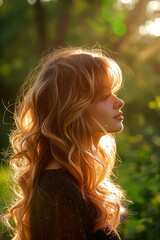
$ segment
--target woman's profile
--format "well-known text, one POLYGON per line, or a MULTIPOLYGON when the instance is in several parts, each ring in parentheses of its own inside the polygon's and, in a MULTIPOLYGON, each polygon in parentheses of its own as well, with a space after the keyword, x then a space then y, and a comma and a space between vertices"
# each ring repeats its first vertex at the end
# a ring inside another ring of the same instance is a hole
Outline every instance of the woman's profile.
POLYGON ((13 152, 8 163, 14 174, 14 181, 17 186, 15 202, 8 209, 8 213, 4 217, 5 223, 14 232, 13 240, 106 240, 120 239, 117 229, 123 219, 127 214, 126 200, 128 201, 124 190, 113 182, 112 178, 116 157, 116 143, 114 134, 123 131, 123 122, 122 109, 124 102, 116 94, 122 85, 122 72, 117 62, 99 49, 87 49, 80 47, 69 47, 55 50, 42 59, 40 64, 24 83, 17 98, 14 115, 15 125, 10 134, 10 141, 13 152), (14 228, 9 221, 11 217, 14 221, 14 228))

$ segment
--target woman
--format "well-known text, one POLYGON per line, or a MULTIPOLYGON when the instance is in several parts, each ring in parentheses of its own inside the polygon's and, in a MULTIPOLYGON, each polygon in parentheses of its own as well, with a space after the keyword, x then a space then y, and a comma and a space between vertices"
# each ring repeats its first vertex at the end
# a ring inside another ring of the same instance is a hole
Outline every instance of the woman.
POLYGON ((8 220, 8 225, 14 232, 14 240, 85 240, 120 239, 116 229, 127 212, 124 201, 127 200, 124 190, 114 184, 111 178, 116 156, 116 144, 113 134, 123 131, 123 119, 121 109, 125 103, 115 95, 122 85, 122 72, 117 63, 100 50, 89 50, 77 47, 73 48, 69 47, 56 50, 49 54, 24 84, 17 102, 14 116, 16 127, 10 134, 10 141, 14 152, 9 162, 10 166, 15 172, 14 178, 19 187, 15 203, 9 209, 9 213, 5 216, 6 222, 11 216, 15 223, 15 227, 11 227, 8 220))

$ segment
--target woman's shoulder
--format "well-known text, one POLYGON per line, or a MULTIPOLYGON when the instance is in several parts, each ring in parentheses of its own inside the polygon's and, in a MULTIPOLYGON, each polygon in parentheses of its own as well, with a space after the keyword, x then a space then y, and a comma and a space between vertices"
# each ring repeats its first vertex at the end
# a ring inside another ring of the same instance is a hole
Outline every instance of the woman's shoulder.
POLYGON ((85 218, 86 213, 88 215, 87 220, 88 222, 88 218, 90 214, 90 208, 88 203, 83 197, 80 189, 76 184, 72 175, 64 169, 53 169, 51 170, 46 170, 42 172, 39 179, 38 184, 34 190, 33 194, 32 203, 32 209, 34 208, 33 207, 38 205, 43 207, 44 205, 50 207, 57 205, 67 209, 64 210, 66 211, 79 212, 79 215, 83 216, 85 218))
POLYGON ((48 169, 43 171, 40 175, 39 180, 37 185, 37 189, 40 189, 45 192, 49 194, 65 195, 66 197, 69 195, 76 195, 81 196, 81 192, 78 186, 74 177, 64 168, 60 168, 58 169, 48 169))

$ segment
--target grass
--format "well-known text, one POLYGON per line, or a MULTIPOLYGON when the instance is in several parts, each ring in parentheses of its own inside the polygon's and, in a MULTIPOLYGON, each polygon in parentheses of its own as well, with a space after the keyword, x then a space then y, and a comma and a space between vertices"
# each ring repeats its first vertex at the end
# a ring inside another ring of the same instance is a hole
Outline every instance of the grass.
MULTIPOLYGON (((10 186, 11 184, 11 173, 8 167, 6 166, 1 166, 0 171, 0 214, 4 214, 6 212, 6 208, 9 203, 11 199, 11 190, 10 186)), ((11 238, 8 231, 7 230, 5 226, 4 228, 1 222, 0 223, 0 239, 3 240, 10 240, 11 238)))

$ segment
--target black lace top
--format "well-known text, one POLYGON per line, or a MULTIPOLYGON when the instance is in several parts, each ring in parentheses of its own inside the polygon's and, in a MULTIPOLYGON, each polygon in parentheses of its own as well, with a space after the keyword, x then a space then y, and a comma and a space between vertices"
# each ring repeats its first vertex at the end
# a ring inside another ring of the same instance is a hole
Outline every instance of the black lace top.
POLYGON ((41 175, 39 179, 38 184, 34 191, 33 197, 31 203, 30 218, 31 236, 31 240, 118 240, 120 239, 117 233, 113 231, 113 232, 108 235, 104 232, 108 232, 106 227, 106 231, 100 230, 94 233, 91 232, 92 226, 91 214, 91 209, 88 203, 83 198, 80 190, 75 181, 75 179, 67 170, 63 168, 55 169, 44 170, 41 175))

